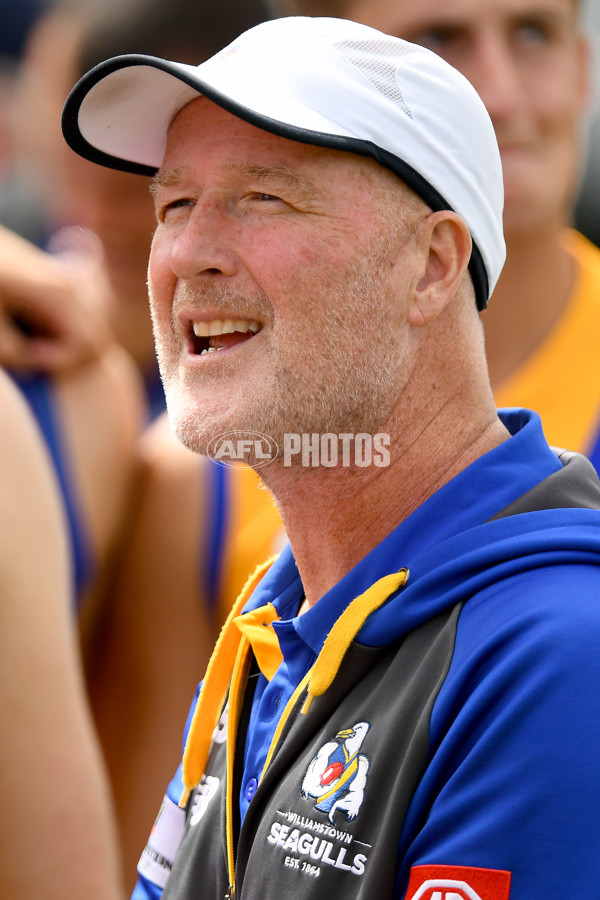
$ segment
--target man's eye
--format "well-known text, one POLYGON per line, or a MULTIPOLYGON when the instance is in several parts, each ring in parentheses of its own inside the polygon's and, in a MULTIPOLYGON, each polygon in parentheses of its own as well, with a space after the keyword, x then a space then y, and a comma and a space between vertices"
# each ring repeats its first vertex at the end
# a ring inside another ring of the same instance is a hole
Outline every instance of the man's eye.
POLYGON ((550 29, 546 24, 534 21, 522 23, 519 27, 518 32, 518 36, 521 41, 532 44, 543 44, 548 42, 551 37, 550 29))
POLYGON ((193 205, 193 201, 188 198, 178 198, 160 205, 158 209, 160 221, 164 221, 168 216, 171 213, 179 209, 193 205))
POLYGON ((448 27, 440 27, 438 28, 432 28, 424 30, 415 35, 411 35, 411 40, 416 43, 441 55, 451 44, 457 40, 457 35, 456 31, 448 27))
POLYGON ((275 195, 270 194, 266 193, 258 193, 256 198, 262 202, 267 202, 280 201, 281 198, 275 195))

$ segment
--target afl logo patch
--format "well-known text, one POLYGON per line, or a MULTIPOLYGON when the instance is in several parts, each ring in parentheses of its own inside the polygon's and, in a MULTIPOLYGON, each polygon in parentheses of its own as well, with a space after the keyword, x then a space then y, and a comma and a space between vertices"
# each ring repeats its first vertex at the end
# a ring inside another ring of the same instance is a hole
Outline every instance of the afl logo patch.
POLYGON ((507 871, 465 867, 425 866, 412 867, 406 900, 509 900, 511 873, 507 871))

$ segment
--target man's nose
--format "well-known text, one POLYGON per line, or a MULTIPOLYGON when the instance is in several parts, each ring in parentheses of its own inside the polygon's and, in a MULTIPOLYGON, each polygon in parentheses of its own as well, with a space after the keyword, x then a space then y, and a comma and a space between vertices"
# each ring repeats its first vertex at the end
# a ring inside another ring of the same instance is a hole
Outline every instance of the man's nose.
POLYGON ((473 53, 469 69, 464 73, 474 86, 482 99, 494 124, 501 121, 514 113, 524 101, 524 86, 522 82, 518 61, 507 37, 503 35, 491 34, 480 39, 473 53))
POLYGON ((230 277, 236 274, 239 268, 239 261, 232 245, 232 240, 236 227, 231 221, 225 209, 213 202, 197 203, 185 224, 174 240, 171 250, 171 264, 174 274, 181 279, 190 280, 202 275, 210 275, 230 277))

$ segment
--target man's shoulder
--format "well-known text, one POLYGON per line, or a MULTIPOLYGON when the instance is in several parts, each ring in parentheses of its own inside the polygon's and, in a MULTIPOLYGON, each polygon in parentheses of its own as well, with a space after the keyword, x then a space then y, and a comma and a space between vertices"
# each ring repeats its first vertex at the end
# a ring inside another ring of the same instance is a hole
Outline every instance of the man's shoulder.
POLYGON ((463 607, 463 626, 474 628, 477 640, 487 635, 497 641, 502 633, 505 640, 511 636, 520 641, 528 634, 527 639, 542 643, 554 654, 560 646, 587 645, 591 638, 596 649, 600 640, 600 565, 593 562, 566 562, 558 552, 555 559, 489 583, 484 589, 471 597, 463 607))

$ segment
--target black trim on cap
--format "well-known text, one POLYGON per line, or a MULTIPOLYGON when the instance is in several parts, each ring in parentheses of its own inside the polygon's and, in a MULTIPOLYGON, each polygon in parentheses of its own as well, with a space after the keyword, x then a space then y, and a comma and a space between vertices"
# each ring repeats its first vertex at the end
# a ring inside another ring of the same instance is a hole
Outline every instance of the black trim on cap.
POLYGON ((111 73, 134 65, 147 66, 162 69, 172 75, 176 74, 168 64, 164 66, 156 64, 164 62, 157 58, 138 54, 128 54, 115 57, 101 63, 94 67, 76 83, 66 99, 61 118, 62 133, 66 142, 77 154, 90 161, 106 167, 122 171, 151 177, 156 174, 157 168, 116 157, 100 150, 86 140, 81 133, 79 126, 79 112, 84 99, 93 87, 111 73))
MULTIPOLYGON (((435 211, 454 209, 421 174, 405 161, 370 141, 309 130, 288 124, 256 112, 238 103, 196 77, 187 74, 171 61, 139 54, 126 54, 100 63, 78 81, 66 100, 61 121, 63 135, 68 145, 78 154, 91 161, 109 168, 150 177, 156 174, 157 168, 107 154, 90 144, 81 134, 78 119, 81 106, 89 91, 108 75, 120 69, 137 65, 155 68, 163 71, 192 88, 235 116, 270 133, 302 143, 350 152, 370 157, 396 174, 435 211)), ((469 269, 475 290, 477 310, 481 311, 486 308, 489 297, 489 281, 486 268, 479 248, 473 240, 469 269)))

